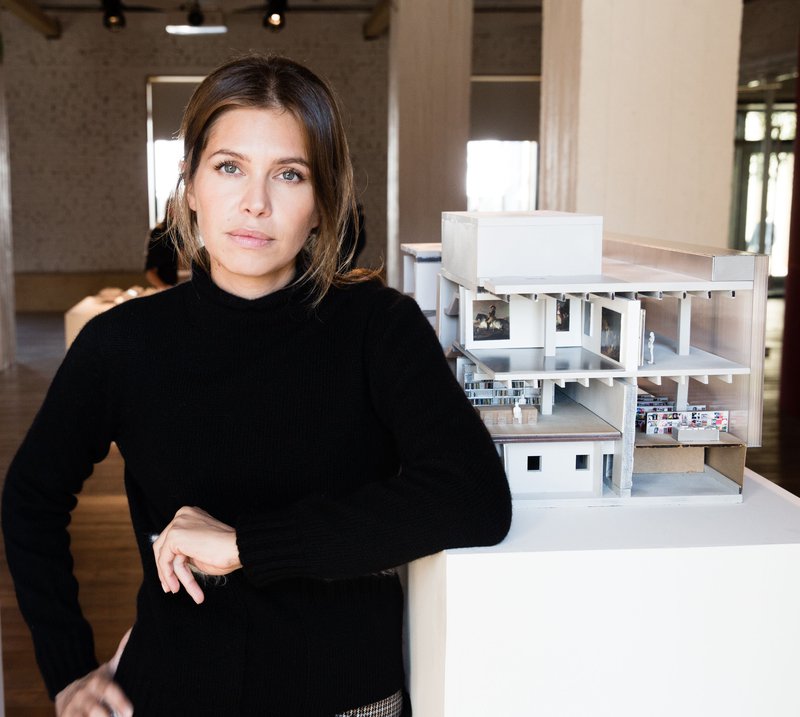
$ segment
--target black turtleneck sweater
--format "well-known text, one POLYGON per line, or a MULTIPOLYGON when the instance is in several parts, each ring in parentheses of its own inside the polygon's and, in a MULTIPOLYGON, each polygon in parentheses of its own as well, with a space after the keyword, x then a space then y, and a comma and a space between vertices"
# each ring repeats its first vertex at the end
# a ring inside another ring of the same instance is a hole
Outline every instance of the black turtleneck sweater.
POLYGON ((225 293, 197 269, 191 282, 153 296, 133 300, 92 319, 72 345, 6 478, 2 509, 7 556, 23 614, 31 627, 39 663, 51 695, 97 666, 91 629, 81 614, 66 528, 81 485, 115 441, 125 461, 125 483, 144 570, 133 631, 116 678, 144 717, 184 715, 301 715, 325 717, 387 697, 403 686, 401 650, 402 596, 398 578, 387 569, 446 548, 497 543, 510 525, 510 496, 500 461, 487 432, 449 371, 433 331, 412 300, 372 281, 330 291, 316 310, 309 309, 302 290, 290 287, 251 302, 225 293), (163 594, 158 580, 150 540, 185 506, 198 506, 236 529, 242 567, 222 585, 205 585, 206 602, 197 606, 186 593, 163 594))

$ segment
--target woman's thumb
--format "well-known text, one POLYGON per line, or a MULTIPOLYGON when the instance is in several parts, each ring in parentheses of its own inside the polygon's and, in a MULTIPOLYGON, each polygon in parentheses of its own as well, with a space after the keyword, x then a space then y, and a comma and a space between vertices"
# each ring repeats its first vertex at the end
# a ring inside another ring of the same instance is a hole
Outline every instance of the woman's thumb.
POLYGON ((124 635, 119 644, 115 654, 108 664, 111 671, 112 676, 115 674, 121 657, 127 644, 132 628, 130 628, 124 635))

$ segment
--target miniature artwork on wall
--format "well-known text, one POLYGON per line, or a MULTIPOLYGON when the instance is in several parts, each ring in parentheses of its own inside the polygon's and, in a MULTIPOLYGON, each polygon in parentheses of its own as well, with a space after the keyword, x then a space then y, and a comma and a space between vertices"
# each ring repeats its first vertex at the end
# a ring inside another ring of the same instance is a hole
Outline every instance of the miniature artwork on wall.
POLYGON ((621 317, 620 313, 604 307, 602 309, 600 350, 602 354, 611 359, 618 362, 620 361, 620 345, 621 317))
POLYGON ((713 411, 702 410, 696 411, 647 412, 645 431, 647 435, 676 434, 678 429, 715 429, 722 432, 728 432, 729 414, 728 410, 721 410, 713 411))
POLYGON ((570 299, 556 300, 556 332, 570 332, 570 299))
POLYGON ((498 299, 479 301, 473 301, 473 341, 506 340, 510 338, 510 318, 509 303, 498 299))

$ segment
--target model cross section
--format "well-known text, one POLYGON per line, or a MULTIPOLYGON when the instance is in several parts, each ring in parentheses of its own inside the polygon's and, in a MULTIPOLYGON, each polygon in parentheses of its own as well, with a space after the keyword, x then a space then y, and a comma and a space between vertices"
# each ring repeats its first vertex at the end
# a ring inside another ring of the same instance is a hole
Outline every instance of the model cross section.
MULTIPOLYGON (((482 415, 503 457, 514 498, 550 504, 606 505, 633 502, 739 502, 746 446, 760 445, 767 256, 604 234, 601 216, 542 211, 518 213, 444 212, 442 219, 441 268, 438 275, 436 325, 439 338, 469 399, 482 415)), ((439 247, 428 244, 424 249, 435 254, 439 247)))

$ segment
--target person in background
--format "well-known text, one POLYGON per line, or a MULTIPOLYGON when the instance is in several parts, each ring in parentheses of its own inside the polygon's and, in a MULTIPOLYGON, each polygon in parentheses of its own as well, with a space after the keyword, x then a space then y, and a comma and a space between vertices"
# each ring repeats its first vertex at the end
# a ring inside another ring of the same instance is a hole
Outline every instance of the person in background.
POLYGON ((170 228, 173 198, 171 195, 166 202, 164 219, 151 230, 148 238, 145 263, 145 275, 150 284, 157 289, 165 289, 178 284, 178 252, 173 231, 170 228))
POLYGON ((342 266, 342 271, 349 271, 357 266, 357 260, 366 245, 366 234, 365 221, 362 203, 357 203, 355 211, 351 216, 345 227, 341 250, 342 266))
POLYGON ((193 278, 174 288, 119 305, 91 320, 74 341, 7 475, 2 504, 6 554, 22 613, 30 626, 38 660, 59 717, 130 716, 255 717, 397 717, 410 714, 402 656, 403 594, 395 567, 448 548, 495 544, 506 536, 511 520, 511 498, 501 461, 486 428, 449 369, 436 335, 414 300, 382 284, 372 270, 343 271, 341 258, 346 224, 355 211, 352 170, 338 106, 329 87, 310 70, 286 58, 250 55, 219 67, 201 83, 187 106, 182 126, 185 160, 173 213, 193 278), (114 441, 125 461, 125 485, 143 570, 135 623, 112 660, 98 664, 91 631, 79 604, 66 529, 80 489, 114 441))

